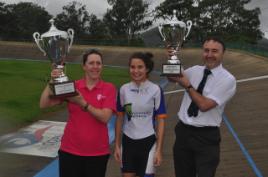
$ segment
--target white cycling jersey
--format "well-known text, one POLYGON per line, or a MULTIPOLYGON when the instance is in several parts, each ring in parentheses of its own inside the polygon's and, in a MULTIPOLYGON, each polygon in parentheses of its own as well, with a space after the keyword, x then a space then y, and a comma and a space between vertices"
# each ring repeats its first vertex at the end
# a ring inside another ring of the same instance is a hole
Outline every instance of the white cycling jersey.
POLYGON ((148 80, 145 81, 138 86, 135 82, 130 82, 125 84, 120 88, 118 96, 117 105, 117 109, 119 114, 124 113, 123 133, 132 139, 141 139, 149 136, 155 133, 154 124, 155 126, 155 118, 167 118, 165 105, 163 92, 159 86, 148 80))

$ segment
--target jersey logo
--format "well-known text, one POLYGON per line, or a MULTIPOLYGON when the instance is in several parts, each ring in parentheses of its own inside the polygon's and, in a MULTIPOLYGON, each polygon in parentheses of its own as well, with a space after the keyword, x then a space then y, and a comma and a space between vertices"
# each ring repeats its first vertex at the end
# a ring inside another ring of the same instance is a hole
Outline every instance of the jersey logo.
POLYGON ((149 88, 147 87, 145 88, 137 88, 133 89, 135 88, 130 89, 130 91, 138 94, 148 94, 149 92, 149 88))
POLYGON ((131 92, 139 93, 139 89, 130 89, 131 92))
POLYGON ((107 97, 101 94, 98 94, 97 97, 98 102, 99 101, 106 98, 107 97))
POLYGON ((125 111, 127 115, 128 121, 130 121, 132 116, 132 107, 131 109, 132 103, 129 103, 124 105, 125 111))

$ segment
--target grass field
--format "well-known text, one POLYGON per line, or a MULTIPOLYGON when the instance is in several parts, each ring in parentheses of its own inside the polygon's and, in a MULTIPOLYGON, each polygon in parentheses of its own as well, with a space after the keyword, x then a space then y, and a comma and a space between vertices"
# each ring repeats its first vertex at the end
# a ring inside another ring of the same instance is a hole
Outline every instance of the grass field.
MULTIPOLYGON (((47 83, 51 70, 49 62, 26 61, 10 60, 0 60, 0 104, 0 121, 2 120, 17 124, 21 123, 30 122, 42 114, 44 114, 49 111, 54 111, 62 108, 65 105, 49 109, 40 110, 39 105, 39 101, 40 95, 43 89, 47 83)), ((128 81, 128 73, 126 69, 122 69, 105 67, 103 73, 103 80, 113 82, 117 87, 124 83, 128 81)), ((71 80, 79 79, 83 76, 83 72, 81 68, 80 64, 68 64, 66 67, 66 72, 68 76, 71 80)))

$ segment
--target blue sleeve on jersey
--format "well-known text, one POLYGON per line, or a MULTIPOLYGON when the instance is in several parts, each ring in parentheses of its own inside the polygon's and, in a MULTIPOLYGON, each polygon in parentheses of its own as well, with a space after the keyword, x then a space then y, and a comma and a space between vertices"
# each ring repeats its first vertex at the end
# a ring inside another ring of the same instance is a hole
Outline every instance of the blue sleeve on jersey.
POLYGON ((120 92, 121 89, 119 89, 117 96, 117 112, 124 112, 124 107, 121 105, 120 92))
POLYGON ((158 108, 156 108, 155 113, 155 115, 166 114, 166 112, 165 101, 163 92, 162 88, 158 87, 160 88, 160 103, 158 108))

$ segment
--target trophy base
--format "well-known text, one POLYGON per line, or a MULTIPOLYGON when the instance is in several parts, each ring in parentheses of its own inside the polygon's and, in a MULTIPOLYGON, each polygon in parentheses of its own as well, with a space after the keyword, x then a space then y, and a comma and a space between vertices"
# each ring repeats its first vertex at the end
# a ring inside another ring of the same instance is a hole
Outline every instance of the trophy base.
POLYGON ((53 95, 49 96, 52 98, 63 98, 70 97, 78 95, 78 94, 75 89, 75 86, 74 81, 65 81, 67 82, 55 83, 50 83, 50 86, 53 92, 53 95))
POLYGON ((162 72, 161 76, 180 76, 181 74, 182 68, 181 64, 173 64, 167 63, 169 64, 163 64, 162 67, 162 72))

